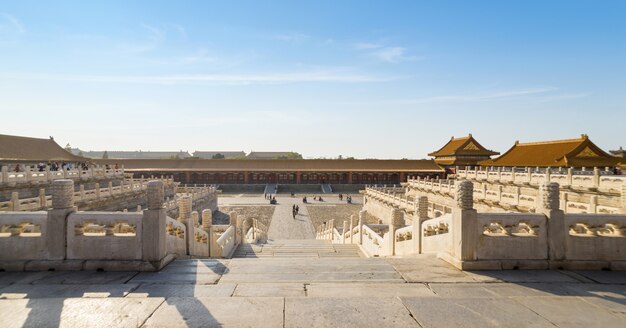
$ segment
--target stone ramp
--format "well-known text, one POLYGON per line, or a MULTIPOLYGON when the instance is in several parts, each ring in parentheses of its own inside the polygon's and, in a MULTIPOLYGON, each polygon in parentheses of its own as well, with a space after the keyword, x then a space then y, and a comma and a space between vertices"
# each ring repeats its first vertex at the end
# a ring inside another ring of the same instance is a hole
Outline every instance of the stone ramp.
POLYGON ((264 244, 241 244, 234 253, 233 258, 276 258, 280 257, 293 258, 323 258, 327 257, 346 258, 356 258, 363 257, 357 245, 350 245, 334 244, 325 240, 306 239, 304 240, 271 240, 264 244))
POLYGON ((277 192, 277 184, 266 184, 264 191, 265 194, 276 194, 277 192))
POLYGON ((281 240, 294 239, 299 240, 308 239, 315 240, 315 231, 309 217, 308 211, 306 205, 302 204, 298 204, 300 210, 298 215, 294 218, 292 214, 292 208, 294 200, 290 199, 291 203, 288 203, 276 205, 268 231, 268 239, 275 240, 281 240))
POLYGON ((388 263, 382 259, 373 259, 352 257, 348 258, 320 257, 316 258, 296 257, 274 257, 261 260, 257 259, 242 258, 232 259, 228 267, 228 271, 223 274, 220 283, 298 283, 302 284, 317 283, 354 283, 358 282, 367 283, 375 282, 396 283, 404 283, 402 276, 388 263))

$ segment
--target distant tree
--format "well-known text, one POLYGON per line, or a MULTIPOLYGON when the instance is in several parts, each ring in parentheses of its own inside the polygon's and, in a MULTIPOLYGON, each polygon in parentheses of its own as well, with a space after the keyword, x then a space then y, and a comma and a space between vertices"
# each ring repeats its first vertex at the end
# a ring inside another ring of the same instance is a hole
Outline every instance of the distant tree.
POLYGON ((275 158, 277 159, 301 159, 303 158, 302 155, 296 152, 289 152, 285 155, 282 155, 275 158))
POLYGON ((84 155, 82 151, 83 150, 79 150, 78 155, 79 156, 83 157, 84 155))
POLYGON ((68 142, 65 147, 65 150, 71 153, 72 149, 70 144, 68 142))
POLYGON ((223 159, 226 157, 223 154, 219 153, 215 154, 212 157, 212 159, 223 159))
POLYGON ((342 154, 341 156, 340 154, 338 157, 339 160, 342 160, 343 158, 342 154))
POLYGON ((180 159, 180 157, 177 153, 176 155, 171 155, 169 159, 180 159))
POLYGON ((107 159, 109 158, 108 153, 108 152, 109 151, 105 150, 102 156, 103 159, 107 159))
POLYGON ((351 156, 346 158, 348 160, 354 160, 355 158, 351 156))

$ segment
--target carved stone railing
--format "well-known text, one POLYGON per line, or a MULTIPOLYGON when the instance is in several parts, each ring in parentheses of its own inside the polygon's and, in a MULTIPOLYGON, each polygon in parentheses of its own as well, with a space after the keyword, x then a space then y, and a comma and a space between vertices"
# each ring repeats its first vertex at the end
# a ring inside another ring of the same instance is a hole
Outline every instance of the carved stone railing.
MULTIPOLYGON (((496 178, 489 180, 485 179, 476 181, 474 185, 474 201, 477 208, 482 211, 491 211, 496 208, 503 212, 536 212, 539 201, 537 198, 538 188, 535 184, 540 182, 536 182, 521 185, 513 184, 496 178)), ((609 192, 598 192, 591 188, 585 192, 568 189, 560 189, 561 209, 568 213, 617 214, 626 214, 626 185, 622 185, 621 190, 613 189, 609 192)), ((450 206, 453 201, 455 180, 431 180, 418 178, 409 180, 406 184, 408 196, 428 195, 430 203, 437 204, 445 208, 450 206)), ((601 180, 603 179, 624 181, 622 176, 602 176, 601 180)), ((387 198, 383 200, 394 206, 402 208, 398 202, 393 202, 387 198)), ((544 179, 545 175, 533 173, 537 179, 544 179)), ((552 180, 560 180, 558 175, 551 174, 552 180)), ((592 180, 593 176, 580 176, 579 177, 592 180)), ((496 173, 498 172, 476 171, 486 173, 496 173)), ((501 176, 504 172, 499 172, 501 176)))
MULTIPOLYGON (((80 207, 92 201, 105 201, 110 198, 126 195, 130 195, 145 192, 148 182, 146 181, 142 182, 134 181, 127 182, 122 180, 120 185, 114 187, 111 181, 107 187, 101 187, 97 183, 93 189, 85 190, 83 185, 81 184, 78 191, 73 191, 74 202, 80 207)), ((39 188, 39 197, 19 198, 19 192, 13 192, 10 201, 0 202, 0 211, 35 211, 49 209, 52 205, 52 195, 46 195, 46 188, 39 188)), ((164 179, 164 184, 173 186, 175 183, 170 179, 164 179)))
POLYGON ((229 226, 229 228, 217 239, 216 243, 218 246, 218 252, 220 255, 220 257, 230 257, 237 245, 236 236, 236 230, 235 226, 229 226))
POLYGON ((48 167, 43 171, 41 171, 31 168, 30 166, 26 166, 22 172, 10 172, 7 166, 3 166, 0 170, 0 186, 14 186, 21 184, 48 182, 61 179, 84 180, 82 181, 92 180, 124 178, 124 168, 116 169, 107 169, 104 167, 99 166, 91 167, 87 170, 77 169, 50 171, 48 167))
POLYGON ((384 256, 383 249, 384 245, 386 245, 384 238, 368 226, 363 224, 362 239, 362 248, 368 256, 384 256))
MULTIPOLYGON (((54 180, 52 187, 51 209, 46 212, 0 212, 0 270, 22 271, 27 270, 110 270, 151 271, 158 270, 178 256, 190 256, 209 257, 212 240, 216 240, 221 255, 231 251, 238 243, 235 232, 236 225, 231 226, 219 239, 213 235, 220 230, 218 225, 214 230, 210 220, 212 214, 211 210, 203 211, 203 225, 198 224, 199 214, 191 211, 191 206, 181 207, 181 216, 177 220, 167 216, 163 203, 165 194, 163 181, 150 181, 146 187, 147 209, 133 213, 121 212, 76 212, 73 180, 54 180)), ((183 196, 180 201, 191 203, 191 196, 183 196)))
POLYGON ((493 168, 490 170, 457 170, 456 175, 457 179, 465 179, 479 181, 484 181, 515 184, 520 186, 527 185, 532 185, 536 187, 543 183, 556 182, 560 184, 562 188, 566 188, 582 190, 594 189, 603 192, 613 192, 620 193, 622 185, 626 182, 626 176, 615 175, 607 168, 602 169, 598 168, 594 168, 591 170, 579 170, 560 168, 514 168, 510 169, 498 168, 493 168))
POLYGON ((67 219, 67 242, 71 247, 67 247, 67 260, 142 260, 142 225, 143 213, 128 213, 76 212, 70 214, 67 219))

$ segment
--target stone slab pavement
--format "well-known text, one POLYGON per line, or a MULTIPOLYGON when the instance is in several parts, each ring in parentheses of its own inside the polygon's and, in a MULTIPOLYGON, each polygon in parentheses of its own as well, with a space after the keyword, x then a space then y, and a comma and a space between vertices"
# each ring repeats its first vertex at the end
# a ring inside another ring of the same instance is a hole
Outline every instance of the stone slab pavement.
POLYGON ((160 273, 152 274, 131 272, 0 272, 0 327, 378 327, 626 327, 626 273, 600 271, 500 271, 462 272, 433 257, 421 256, 412 258, 345 258, 270 258, 219 260, 177 260, 160 273))
POLYGON ((292 205, 282 204, 277 206, 271 220, 267 235, 270 240, 291 240, 315 239, 315 232, 307 211, 306 205, 300 204, 299 207, 299 214, 294 218, 292 214, 292 205))

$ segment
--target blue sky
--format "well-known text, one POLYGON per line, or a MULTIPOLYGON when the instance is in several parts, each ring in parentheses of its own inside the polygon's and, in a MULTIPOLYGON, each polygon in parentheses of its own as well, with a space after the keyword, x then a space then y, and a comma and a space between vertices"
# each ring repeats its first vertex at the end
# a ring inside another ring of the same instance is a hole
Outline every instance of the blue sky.
POLYGON ((253 1, 90 1, 0 1, 0 133, 44 137, 52 135, 61 144, 69 143, 86 150, 296 150, 308 157, 423 158, 452 137, 471 133, 485 146, 504 153, 514 142, 574 138, 585 132, 605 150, 626 146, 626 2, 622 1, 253 1))

